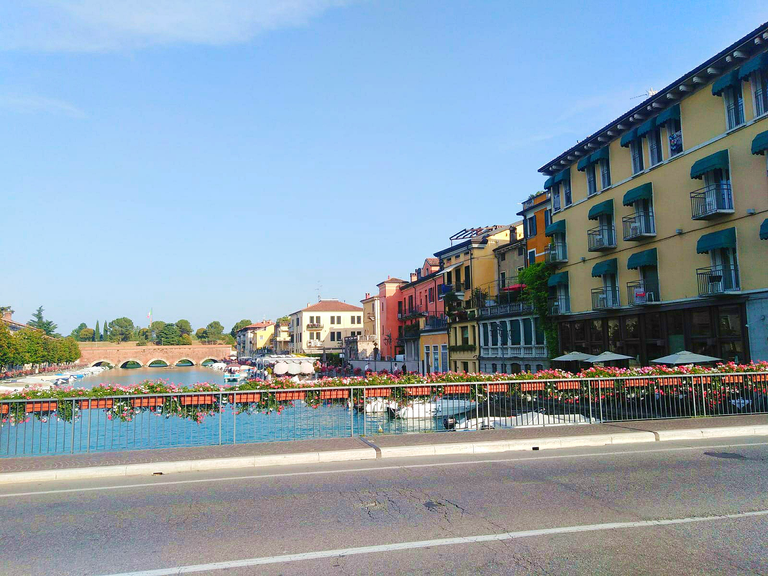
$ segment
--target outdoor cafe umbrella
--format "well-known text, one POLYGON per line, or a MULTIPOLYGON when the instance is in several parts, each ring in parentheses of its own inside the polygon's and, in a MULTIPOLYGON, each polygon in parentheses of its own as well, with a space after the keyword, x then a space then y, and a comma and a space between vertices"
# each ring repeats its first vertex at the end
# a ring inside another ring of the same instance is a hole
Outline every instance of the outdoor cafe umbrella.
POLYGON ((719 358, 698 354, 683 350, 657 359, 651 360, 651 362, 655 363, 673 365, 681 365, 707 363, 722 360, 719 358))
POLYGON ((275 375, 283 375, 287 373, 288 371, 288 364, 284 362, 279 362, 275 364, 274 369, 273 371, 275 375))
POLYGON ((591 355, 575 351, 552 359, 555 361, 560 361, 564 362, 573 361, 586 362, 594 357, 591 355))
POLYGON ((615 361, 624 360, 628 360, 633 359, 633 357, 615 353, 608 351, 606 351, 585 361, 591 363, 599 363, 615 361))
POLYGON ((303 374, 312 374, 315 372, 314 367, 311 363, 307 362, 302 362, 300 366, 301 372, 303 374))
POLYGON ((290 363, 288 366, 288 373, 292 375, 297 375, 301 373, 301 368, 300 364, 296 363, 290 363))

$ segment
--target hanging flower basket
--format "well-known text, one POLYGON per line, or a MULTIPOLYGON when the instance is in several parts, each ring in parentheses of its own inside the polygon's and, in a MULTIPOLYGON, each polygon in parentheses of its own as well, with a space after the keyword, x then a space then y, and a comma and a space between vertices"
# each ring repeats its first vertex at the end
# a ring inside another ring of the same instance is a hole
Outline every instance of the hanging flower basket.
POLYGON ((180 396, 180 404, 184 406, 211 405, 215 403, 215 396, 211 394, 200 394, 202 395, 180 396))
POLYGON ((545 382, 521 382, 520 387, 521 392, 537 391, 541 391, 545 389, 545 382))
POLYGON ((365 397, 386 398, 390 396, 390 388, 366 388, 365 391, 365 397))
POLYGON ((140 397, 131 399, 131 406, 135 408, 138 407, 155 407, 162 406, 164 402, 165 398, 159 397, 140 397))
POLYGON ((28 413, 38 412, 55 411, 57 408, 57 402, 32 402, 30 403, 26 403, 25 407, 25 411, 28 413))
POLYGON ((444 394, 469 394, 471 391, 471 385, 448 385, 444 387, 444 394))
POLYGON ((114 403, 113 399, 105 398, 101 399, 81 400, 79 403, 79 407, 82 411, 82 409, 111 409, 114 403))
POLYGON ((229 401, 239 403, 256 403, 260 402, 261 398, 261 393, 247 392, 249 393, 238 393, 233 395, 229 395, 229 401))
POLYGON ((420 386, 418 387, 406 387, 404 390, 405 394, 411 396, 427 396, 432 393, 432 389, 427 386, 420 386))
POLYGON ((556 386, 558 390, 579 390, 581 387, 581 383, 577 381, 561 381, 563 382, 558 382, 556 386))
POLYGON ((285 401, 300 400, 305 398, 306 393, 302 391, 289 391, 287 392, 276 392, 275 397, 277 401, 285 401))
MULTIPOLYGON (((492 393, 506 392, 508 389, 508 384, 502 383, 497 383, 495 384, 490 384, 486 385, 487 392, 492 393)), ((543 389, 543 385, 542 387, 541 389, 543 389)))
POLYGON ((334 390, 320 390, 320 400, 331 399, 344 399, 349 398, 349 390, 343 390, 338 389, 334 390))

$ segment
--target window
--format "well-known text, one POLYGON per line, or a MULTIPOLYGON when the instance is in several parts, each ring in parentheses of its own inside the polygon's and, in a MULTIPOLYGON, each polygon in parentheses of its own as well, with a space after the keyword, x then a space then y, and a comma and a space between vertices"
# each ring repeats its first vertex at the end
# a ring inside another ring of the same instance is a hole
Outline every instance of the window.
POLYGON ((507 286, 506 283, 506 272, 500 272, 500 288, 503 288, 507 286))
POLYGON ((486 346, 488 346, 489 340, 489 328, 488 324, 484 323, 481 326, 482 329, 481 334, 481 345, 486 346))
POLYGON ((452 272, 450 271, 445 273, 445 282, 447 285, 451 285, 453 283, 452 280, 452 272))
POLYGON ((620 306, 618 285, 616 275, 612 274, 604 274, 602 277, 604 292, 604 306, 610 308, 616 307, 620 306))
POLYGON ((336 334, 337 341, 341 342, 342 340, 342 333, 341 331, 337 331, 336 334))
POLYGON ((681 123, 679 119, 673 119, 666 123, 666 127, 669 144, 669 156, 672 157, 680 154, 683 150, 681 123))
POLYGON ((470 268, 469 266, 465 266, 464 271, 464 289, 467 290, 471 289, 471 275, 470 268))
POLYGON ((499 333, 500 329, 498 324, 495 322, 491 322, 490 326, 491 346, 499 346, 499 333))
POLYGON ((738 82, 737 84, 726 89, 723 93, 726 110, 727 128, 730 130, 744 123, 743 96, 741 82, 738 82))
POLYGON ((544 216, 545 223, 545 227, 550 225, 552 221, 552 213, 551 209, 545 209, 544 216))
POLYGON ((461 279, 461 268, 457 268, 455 271, 455 278, 456 290, 460 290, 462 282, 461 279))
POLYGON ((537 232, 536 221, 535 215, 527 218, 527 236, 528 238, 536 236, 537 232))
POLYGON ((525 249, 522 245, 518 247, 518 253, 517 251, 518 256, 523 256, 525 252, 525 249))
MULTIPOLYGON (((397 304, 398 311, 398 315, 402 315, 403 311, 403 301, 398 301, 397 304)), ((331 322, 333 325, 333 317, 331 317, 331 322)))
POLYGON ((600 160, 601 185, 603 190, 611 186, 610 169, 609 159, 605 158, 600 160))
POLYGON ((336 324, 342 324, 341 317, 342 316, 337 316, 336 319, 336 324))
POLYGON ((434 302, 434 288, 432 287, 431 286, 428 290, 428 302, 430 303, 434 302))
POLYGON ((588 189, 588 196, 591 196, 597 193, 596 178, 595 165, 591 162, 586 168, 586 173, 588 189))
POLYGON ((561 195, 559 182, 558 184, 554 184, 551 190, 551 195, 553 207, 553 210, 555 213, 561 211, 561 195))
POLYGON ((330 319, 330 324, 332 324, 332 325, 336 323, 335 320, 335 316, 331 316, 330 319))
POLYGON ((530 250, 528 253, 528 266, 529 266, 535 263, 536 254, 536 250, 530 250))
POLYGON ((465 326, 461 327, 461 333, 462 345, 466 346, 469 345, 469 328, 468 326, 465 326))
POLYGON ((630 150, 632 162, 632 169, 634 175, 644 170, 643 156, 642 143, 642 139, 634 139, 630 144, 630 150))
POLYGON ((433 362, 432 371, 436 373, 440 372, 439 353, 439 345, 433 345, 432 352, 432 358, 433 362))
POLYGON ((336 332, 331 331, 330 334, 330 339, 331 341, 335 341, 336 339, 336 332))
POLYGON ((654 128, 647 136, 649 151, 649 157, 650 165, 654 166, 662 162, 661 132, 660 128, 654 128))
POLYGON ((717 292, 739 289, 739 277, 736 250, 732 248, 721 248, 710 251, 710 255, 712 271, 708 280, 710 283, 714 282, 719 285, 717 292))
POLYGON ((758 70, 751 75, 750 81, 753 89, 754 109, 754 114, 756 117, 768 113, 768 70, 758 70))
POLYGON ((362 324, 362 317, 363 316, 359 315, 357 317, 356 315, 357 323, 358 325, 362 324))
POLYGON ((563 183, 563 193, 564 207, 569 207, 572 203, 571 189, 570 180, 564 180, 563 183))

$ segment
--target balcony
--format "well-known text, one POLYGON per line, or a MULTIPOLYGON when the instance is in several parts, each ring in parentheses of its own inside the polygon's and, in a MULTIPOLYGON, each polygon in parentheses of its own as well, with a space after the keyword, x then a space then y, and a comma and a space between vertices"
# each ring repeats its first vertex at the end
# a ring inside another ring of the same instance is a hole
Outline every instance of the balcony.
POLYGON ((305 329, 308 330, 319 330, 323 328, 323 324, 321 323, 308 323, 305 329))
POLYGON ((549 299, 549 308, 551 315, 555 316, 565 314, 570 312, 570 302, 568 297, 558 297, 549 299))
POLYGON ((311 341, 307 341, 306 346, 308 348, 320 348, 323 346, 323 342, 318 340, 309 340, 311 341))
POLYGON ((554 264, 567 262, 568 259, 567 254, 567 248, 565 242, 553 242, 545 249, 545 260, 547 263, 554 264))
POLYGON ((616 241, 615 228, 612 226, 600 226, 587 231, 588 235, 588 251, 601 251, 616 248, 616 241))
POLYGON ((620 307, 619 290, 617 286, 613 288, 596 288, 591 290, 592 304, 593 310, 611 309, 620 307))
POLYGON ((653 211, 646 213, 638 213, 622 218, 623 230, 623 239, 626 241, 635 240, 639 240, 646 237, 652 237, 656 236, 655 221, 653 211))
POLYGON ((733 196, 730 182, 723 182, 709 185, 701 189, 691 192, 690 197, 691 201, 692 219, 696 220, 707 219, 734 213, 733 196))
POLYGON ((511 303, 485 306, 478 309, 478 313, 479 317, 510 315, 524 314, 533 312, 533 304, 526 302, 513 302, 511 303))
POLYGON ((627 283, 627 301, 629 305, 641 305, 652 304, 660 302, 660 296, 658 282, 650 282, 641 280, 627 283))
POLYGON ((696 269, 699 296, 709 296, 724 295, 729 293, 738 292, 740 288, 739 275, 737 266, 717 266, 713 267, 700 268, 696 269))
POLYGON ((548 356, 546 345, 500 345, 498 346, 481 346, 481 357, 486 358, 547 358, 548 356))
POLYGON ((447 317, 442 317, 430 316, 426 318, 425 323, 422 330, 439 330, 447 328, 447 317))

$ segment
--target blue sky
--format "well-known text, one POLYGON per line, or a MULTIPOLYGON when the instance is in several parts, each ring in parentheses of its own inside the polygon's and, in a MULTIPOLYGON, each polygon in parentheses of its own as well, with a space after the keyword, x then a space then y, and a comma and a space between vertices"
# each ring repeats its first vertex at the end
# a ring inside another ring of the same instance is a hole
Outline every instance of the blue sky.
POLYGON ((40 304, 66 334, 76 325, 126 315, 143 324, 150 306, 159 320, 189 319, 196 328, 218 318, 227 328, 240 318, 274 318, 302 307, 320 294, 355 303, 387 275, 404 276, 427 256, 448 245, 448 237, 460 228, 514 222, 521 201, 543 184, 538 167, 640 101, 631 98, 667 84, 768 19, 768 7, 755 2, 648 1, 629 10, 617 2, 406 1, 258 0, 135 0, 32 0, 0 4, 0 148, 2 152, 2 233, 0 237, 0 304, 13 306, 24 322, 40 304))

